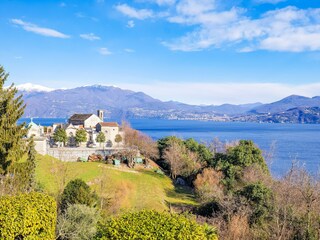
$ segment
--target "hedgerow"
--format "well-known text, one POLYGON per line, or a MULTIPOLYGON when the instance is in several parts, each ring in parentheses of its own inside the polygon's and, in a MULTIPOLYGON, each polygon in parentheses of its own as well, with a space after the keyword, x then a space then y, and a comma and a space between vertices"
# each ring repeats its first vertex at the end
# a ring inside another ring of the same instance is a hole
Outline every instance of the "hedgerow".
POLYGON ((120 217, 111 219, 103 223, 99 223, 96 239, 111 239, 115 240, 136 239, 148 239, 184 240, 203 240, 207 239, 214 240, 218 239, 215 229, 210 227, 197 224, 196 222, 181 215, 163 212, 163 213, 151 210, 145 210, 138 212, 125 214, 120 217))
POLYGON ((55 229, 57 213, 56 201, 50 196, 44 194, 33 192, 35 193, 22 194, 15 196, 5 196, 0 198, 0 239, 12 240, 17 239, 33 240, 38 239, 55 239, 55 229))

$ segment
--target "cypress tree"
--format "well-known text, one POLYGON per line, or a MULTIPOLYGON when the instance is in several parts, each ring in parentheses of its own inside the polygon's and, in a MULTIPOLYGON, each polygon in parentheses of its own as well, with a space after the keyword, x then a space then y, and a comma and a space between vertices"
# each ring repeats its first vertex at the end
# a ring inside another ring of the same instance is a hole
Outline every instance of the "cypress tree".
POLYGON ((27 160, 28 176, 28 184, 27 188, 30 190, 34 190, 36 186, 35 170, 36 168, 36 155, 35 144, 33 138, 34 137, 31 137, 28 144, 28 156, 27 160))
POLYGON ((24 103, 22 99, 22 95, 16 97, 18 91, 13 84, 10 86, 5 88, 4 85, 9 75, 9 74, 5 72, 4 68, 0 65, 0 174, 6 174, 12 164, 18 161, 23 155, 26 151, 25 143, 22 138, 26 135, 28 130, 25 126, 25 123, 18 125, 17 123, 18 119, 22 117, 25 107, 24 103))

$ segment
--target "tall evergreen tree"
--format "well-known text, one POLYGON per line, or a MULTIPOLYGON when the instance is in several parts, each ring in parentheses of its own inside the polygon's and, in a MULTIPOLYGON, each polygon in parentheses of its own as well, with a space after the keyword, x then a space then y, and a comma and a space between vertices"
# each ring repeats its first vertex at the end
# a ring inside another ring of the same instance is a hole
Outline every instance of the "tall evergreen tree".
POLYGON ((9 74, 5 72, 4 68, 0 65, 0 174, 6 174, 8 171, 10 166, 21 158, 26 151, 25 143, 22 138, 26 135, 28 130, 25 126, 25 123, 18 125, 17 123, 18 119, 22 117, 25 107, 24 103, 22 99, 22 95, 17 96, 18 91, 13 84, 10 86, 5 88, 4 85, 9 75, 9 74))
POLYGON ((35 170, 36 168, 36 155, 35 144, 33 138, 30 138, 28 146, 28 156, 27 160, 28 176, 28 184, 27 188, 30 190, 34 190, 36 186, 35 170))

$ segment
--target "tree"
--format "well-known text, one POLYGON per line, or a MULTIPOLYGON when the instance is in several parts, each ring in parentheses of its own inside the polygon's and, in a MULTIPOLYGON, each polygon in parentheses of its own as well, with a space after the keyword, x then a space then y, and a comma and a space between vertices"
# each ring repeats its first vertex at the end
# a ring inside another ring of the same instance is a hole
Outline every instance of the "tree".
POLYGON ((87 140, 87 134, 85 130, 83 129, 79 129, 76 131, 75 138, 75 139, 78 144, 81 143, 86 142, 87 140))
POLYGON ((234 190, 238 182, 242 179, 243 175, 245 169, 251 166, 254 166, 261 169, 264 174, 269 175, 268 167, 263 157, 260 149, 254 145, 252 141, 245 140, 241 140, 236 146, 228 147, 226 153, 216 153, 214 158, 212 162, 213 166, 216 170, 220 170, 224 173, 225 177, 223 181, 228 190, 234 190))
POLYGON ((253 224, 255 223, 262 224, 266 217, 270 216, 271 212, 272 202, 272 191, 262 183, 258 182, 259 183, 254 183, 246 185, 238 194, 244 197, 245 197, 249 204, 252 208, 252 213, 250 217, 250 223, 253 224))
POLYGON ((79 239, 93 239, 96 232, 96 226, 99 219, 99 213, 97 209, 85 205, 77 204, 73 204, 68 207, 65 212, 59 215, 57 221, 57 235, 58 239, 78 240, 79 239))
POLYGON ((13 84, 5 89, 4 85, 9 75, 7 74, 2 66, 0 66, 0 174, 6 174, 10 166, 14 163, 21 159, 21 158, 26 151, 25 142, 23 141, 23 137, 26 136, 28 130, 25 126, 25 123, 18 125, 17 122, 22 116, 24 112, 25 106, 22 99, 22 95, 16 97, 18 91, 13 84))
POLYGON ((96 205, 98 198, 96 194, 92 192, 90 188, 83 180, 79 179, 75 179, 75 180, 70 181, 65 188, 62 194, 61 199, 61 207, 60 207, 62 211, 65 211, 69 205, 74 204, 82 204, 86 205, 90 207, 94 207, 96 205))
POLYGON ((141 154, 147 158, 154 160, 157 160, 159 155, 157 144, 155 141, 154 141, 148 136, 142 133, 141 132, 131 128, 129 124, 125 122, 122 123, 122 127, 124 134, 124 143, 127 148, 131 148, 139 150, 141 154))
POLYGON ((197 153, 192 152, 187 149, 180 141, 173 138, 172 138, 169 145, 164 151, 163 157, 165 161, 169 164, 170 170, 170 174, 173 179, 180 175, 181 176, 188 177, 192 174, 197 172, 197 170, 199 170, 201 166, 200 162, 199 162, 197 153))
POLYGON ((31 190, 35 189, 36 185, 35 168, 36 170, 36 155, 35 144, 33 138, 31 138, 28 145, 28 156, 27 160, 28 182, 28 188, 31 190))
POLYGON ((103 132, 99 132, 96 138, 96 141, 101 144, 100 145, 100 147, 102 142, 103 144, 106 140, 105 134, 103 132))
POLYGON ((54 141, 57 142, 65 144, 66 143, 68 139, 65 129, 61 128, 59 128, 54 132, 53 137, 54 141))
POLYGON ((119 134, 118 133, 115 137, 115 141, 118 145, 119 147, 119 143, 122 142, 122 136, 119 134))
POLYGON ((196 179, 194 182, 195 190, 196 194, 201 201, 204 202, 212 201, 214 199, 218 200, 222 199, 223 195, 223 187, 221 183, 222 176, 221 172, 218 172, 211 168, 205 168, 202 173, 198 174, 196 179))

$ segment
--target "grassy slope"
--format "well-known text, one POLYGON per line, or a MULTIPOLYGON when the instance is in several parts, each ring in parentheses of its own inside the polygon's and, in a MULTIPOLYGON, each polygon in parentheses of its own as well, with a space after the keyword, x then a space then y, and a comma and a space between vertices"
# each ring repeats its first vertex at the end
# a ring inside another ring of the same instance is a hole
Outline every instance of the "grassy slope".
POLYGON ((63 186, 63 180, 65 175, 66 181, 76 178, 81 178, 89 184, 100 194, 113 199, 113 204, 122 210, 143 209, 150 209, 163 210, 168 209, 168 204, 192 205, 196 204, 194 197, 191 193, 183 189, 176 189, 169 178, 165 176, 157 174, 150 170, 140 170, 132 172, 121 171, 113 166, 100 163, 83 163, 79 162, 63 163, 52 157, 38 155, 38 164, 36 174, 38 180, 49 194, 56 195, 59 190, 59 186, 63 186), (102 185, 100 179, 104 180, 102 185))

